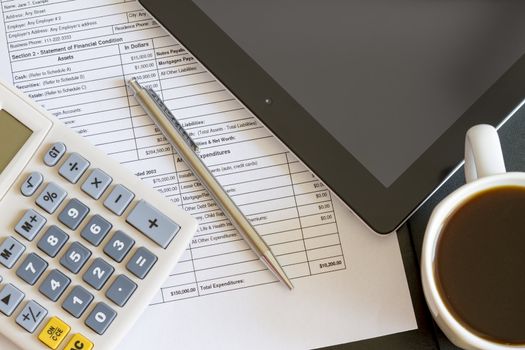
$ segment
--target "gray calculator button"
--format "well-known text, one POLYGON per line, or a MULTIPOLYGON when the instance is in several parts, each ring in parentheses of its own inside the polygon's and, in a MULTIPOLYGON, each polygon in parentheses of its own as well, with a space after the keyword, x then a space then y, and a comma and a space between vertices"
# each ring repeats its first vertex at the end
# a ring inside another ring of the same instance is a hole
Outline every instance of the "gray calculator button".
POLYGON ((114 269, 111 265, 100 258, 96 258, 91 265, 86 271, 83 276, 83 280, 95 289, 100 290, 107 280, 113 273, 114 269))
POLYGON ((62 165, 59 170, 59 174, 72 183, 76 183, 88 168, 91 163, 77 153, 71 153, 70 155, 62 165))
POLYGON ((15 231, 25 238, 30 241, 36 236, 46 223, 46 219, 35 211, 29 208, 24 215, 15 227, 15 231))
POLYGON ((81 237, 83 238, 95 246, 98 246, 108 233, 112 227, 111 223, 110 223, 98 214, 91 217, 91 218, 81 232, 81 237))
POLYGON ((60 260, 60 263, 70 271, 74 273, 78 273, 90 256, 91 252, 85 247, 81 244, 77 242, 73 242, 65 253, 60 260))
POLYGON ((99 199, 103 193, 108 187, 112 183, 112 178, 107 174, 98 168, 93 170, 81 187, 82 190, 90 196, 95 199, 99 199))
POLYGON ((145 277, 157 260, 157 258, 154 254, 144 247, 140 247, 129 261, 125 267, 137 277, 141 279, 145 278, 145 277))
POLYGON ((18 305, 20 304, 23 299, 25 295, 19 290, 11 284, 7 284, 0 293, 0 311, 7 316, 10 316, 18 305))
POLYGON ((104 247, 104 252, 114 260, 118 262, 121 262, 135 243, 134 240, 127 235, 123 232, 119 230, 112 237, 104 247))
POLYGON ((61 272, 55 269, 48 274, 48 275, 40 286, 39 291, 48 298, 53 301, 57 301, 70 283, 72 281, 61 272))
POLYGON ((25 250, 25 246, 12 237, 7 237, 0 246, 0 263, 7 268, 11 268, 19 258, 25 250))
POLYGON ((16 318, 16 322, 28 332, 33 333, 42 321, 47 314, 47 310, 33 300, 30 300, 16 318))
POLYGON ((117 305, 121 307, 124 306, 135 290, 136 290, 137 286, 134 282, 124 275, 119 275, 114 281, 109 288, 106 293, 106 297, 112 301, 117 305))
POLYGON ((144 200, 140 200, 127 217, 126 221, 131 225, 162 247, 165 249, 180 229, 180 226, 173 221, 167 216, 162 213, 157 209, 145 201, 144 200))
POLYGON ((33 195, 34 193, 42 183, 43 181, 43 176, 41 173, 37 172, 32 172, 23 183, 21 187, 21 192, 24 196, 29 197, 33 195))
POLYGON ((103 302, 99 302, 91 312, 88 317, 85 324, 98 334, 101 335, 104 333, 115 318, 117 314, 116 312, 103 302))
POLYGON ((67 241, 69 237, 64 231, 54 225, 49 227, 45 233, 38 242, 37 247, 49 256, 54 258, 67 241))
POLYGON ((84 204, 75 198, 70 200, 60 213, 58 217, 59 221, 69 228, 75 230, 80 224, 89 212, 89 208, 84 204))
POLYGON ((37 205, 38 205, 47 212, 51 214, 55 212, 59 205, 60 205, 67 195, 66 191, 54 183, 50 182, 38 197, 36 200, 37 205))
POLYGON ((23 262, 18 268, 16 272, 17 276, 29 284, 34 285, 37 280, 42 274, 48 266, 47 262, 34 253, 32 253, 27 256, 23 262))
POLYGON ((66 146, 62 143, 54 143, 46 153, 44 157, 44 163, 49 166, 53 166, 56 165, 63 155, 65 154, 66 150, 66 146))
POLYGON ((112 191, 104 201, 104 206, 110 210, 117 215, 122 215, 122 214, 131 202, 135 196, 132 192, 122 185, 119 184, 114 187, 112 191))
POLYGON ((81 316, 94 298, 87 290, 80 286, 75 286, 71 291, 63 302, 62 307, 72 315, 77 318, 81 316))

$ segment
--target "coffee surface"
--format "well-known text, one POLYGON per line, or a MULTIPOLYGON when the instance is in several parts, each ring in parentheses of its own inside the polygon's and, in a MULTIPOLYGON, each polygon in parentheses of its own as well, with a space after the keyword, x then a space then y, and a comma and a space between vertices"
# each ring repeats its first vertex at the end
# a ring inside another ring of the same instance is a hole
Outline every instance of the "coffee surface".
POLYGON ((512 187, 508 186, 489 190, 476 195, 465 203, 450 217, 438 242, 436 254, 437 263, 435 269, 438 288, 447 307, 456 318, 470 330, 484 338, 501 343, 516 344, 525 344, 525 187, 512 187))

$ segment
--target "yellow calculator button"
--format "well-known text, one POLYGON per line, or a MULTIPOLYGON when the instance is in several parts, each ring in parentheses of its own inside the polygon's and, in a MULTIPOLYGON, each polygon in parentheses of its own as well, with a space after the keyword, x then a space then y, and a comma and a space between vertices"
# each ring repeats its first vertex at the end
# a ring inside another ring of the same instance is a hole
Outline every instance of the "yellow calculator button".
POLYGON ((71 328, 65 323, 57 317, 52 317, 48 322, 38 337, 43 343, 53 350, 57 349, 60 344, 68 334, 71 328))
POLYGON ((91 350, 93 347, 93 343, 86 338, 82 335, 78 333, 76 333, 69 342, 64 349, 65 350, 91 350))

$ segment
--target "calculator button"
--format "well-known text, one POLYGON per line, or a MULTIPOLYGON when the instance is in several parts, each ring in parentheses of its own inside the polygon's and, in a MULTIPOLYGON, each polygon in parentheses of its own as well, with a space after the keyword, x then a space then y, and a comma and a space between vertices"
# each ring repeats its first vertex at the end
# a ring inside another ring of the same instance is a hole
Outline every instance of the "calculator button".
POLYGON ((62 165, 59 170, 59 174, 72 183, 76 183, 88 168, 91 163, 77 153, 71 153, 67 159, 62 165))
POLYGON ((118 262, 121 262, 135 243, 135 241, 123 232, 119 230, 115 233, 107 244, 104 248, 104 252, 114 260, 118 262))
POLYGON ((72 230, 76 229, 87 215, 89 212, 89 208, 84 204, 77 199, 71 199, 61 212, 58 217, 59 221, 72 230))
POLYGON ((157 260, 157 258, 154 254, 144 247, 140 247, 135 253, 126 266, 127 269, 131 272, 137 277, 141 279, 145 278, 145 277, 157 260))
POLYGON ((112 274, 114 272, 114 268, 107 262, 100 258, 96 258, 92 263, 83 276, 83 280, 95 289, 100 290, 105 283, 112 274))
POLYGON ((15 263, 19 258, 24 251, 25 250, 25 246, 12 237, 7 237, 4 241, 0 247, 0 263, 6 267, 10 269, 15 263))
POLYGON ((180 229, 180 227, 168 217, 152 206, 144 200, 140 200, 127 217, 126 221, 131 225, 162 247, 165 249, 180 229))
POLYGON ((46 219, 35 211, 29 208, 24 215, 15 227, 15 231, 28 240, 32 241, 46 223, 46 219))
POLYGON ((43 191, 38 197, 36 201, 37 205, 38 205, 47 212, 51 214, 55 212, 59 205, 60 205, 67 195, 66 191, 54 183, 50 182, 43 191))
POLYGON ((81 244, 77 242, 73 242, 65 253, 60 260, 60 263, 70 271, 74 273, 78 273, 90 256, 91 252, 81 244))
POLYGON ((43 176, 41 173, 37 172, 32 172, 23 183, 21 187, 21 192, 24 196, 28 197, 32 196, 41 184, 42 184, 43 180, 43 176))
POLYGON ((78 333, 73 336, 64 349, 65 350, 89 350, 93 349, 94 344, 88 339, 79 333, 78 333))
POLYGON ((0 293, 0 311, 7 316, 10 316, 21 302, 25 295, 18 289, 11 284, 7 284, 0 293))
POLYGON ((135 195, 129 190, 125 187, 119 184, 114 187, 112 191, 104 201, 104 206, 110 210, 117 215, 121 215, 132 201, 135 195))
POLYGON ((32 334, 42 321, 47 314, 47 310, 33 300, 29 300, 24 308, 16 318, 16 322, 27 331, 32 334))
POLYGON ((117 314, 116 312, 103 302, 99 302, 89 315, 85 323, 89 327, 94 331, 100 335, 102 335, 106 330, 115 318, 117 314))
POLYGON ((57 301, 69 284, 72 281, 61 272, 55 269, 50 272, 46 278, 40 286, 39 291, 48 298, 53 301, 57 301))
POLYGON ((93 170, 81 187, 82 190, 90 196, 95 199, 99 199, 103 193, 108 187, 112 183, 112 178, 107 174, 98 168, 93 170))
POLYGON ((109 288, 106 293, 106 297, 112 301, 117 305, 121 307, 124 306, 135 290, 136 290, 137 286, 134 282, 124 275, 119 275, 114 281, 109 288))
POLYGON ((66 146, 62 143, 58 142, 60 143, 55 143, 46 153, 44 157, 44 163, 49 166, 53 166, 56 165, 63 155, 65 154, 66 150, 66 146))
POLYGON ((60 344, 67 336, 71 329, 69 325, 68 325, 57 317, 52 317, 45 326, 37 338, 50 348, 54 350, 57 349, 60 344))
POLYGON ((34 285, 37 280, 42 274, 48 266, 47 262, 34 253, 32 253, 27 256, 23 262, 18 268, 16 273, 18 277, 19 277, 30 285, 34 285))
POLYGON ((54 258, 67 241, 69 237, 64 231, 54 225, 49 227, 45 233, 38 242, 37 247, 49 256, 54 258))
POLYGON ((94 298, 87 290, 80 286, 75 286, 71 291, 63 302, 62 307, 67 311, 74 317, 79 318, 84 312, 94 298))
POLYGON ((83 238, 95 246, 98 246, 108 233, 112 227, 111 223, 110 223, 98 214, 92 217, 87 224, 81 231, 81 237, 83 238))

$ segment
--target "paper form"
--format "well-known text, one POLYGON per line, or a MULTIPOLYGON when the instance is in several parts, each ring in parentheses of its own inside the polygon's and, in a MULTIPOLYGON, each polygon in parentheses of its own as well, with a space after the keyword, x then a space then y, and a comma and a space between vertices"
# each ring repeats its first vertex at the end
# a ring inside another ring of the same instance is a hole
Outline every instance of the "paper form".
POLYGON ((283 348, 289 349, 324 346, 378 336, 417 328, 396 236, 380 237, 372 233, 349 211, 238 101, 179 44, 165 33, 135 1, 82 0, 0 0, 2 12, 0 30, 0 76, 15 85, 77 132, 117 160, 172 201, 197 218, 201 225, 185 254, 152 302, 150 307, 121 345, 121 349, 168 348, 200 349, 209 347, 234 349, 283 348), (262 235, 296 286, 292 293, 282 287, 251 251, 199 183, 127 91, 123 82, 133 76, 156 90, 200 147, 203 160, 262 235))

